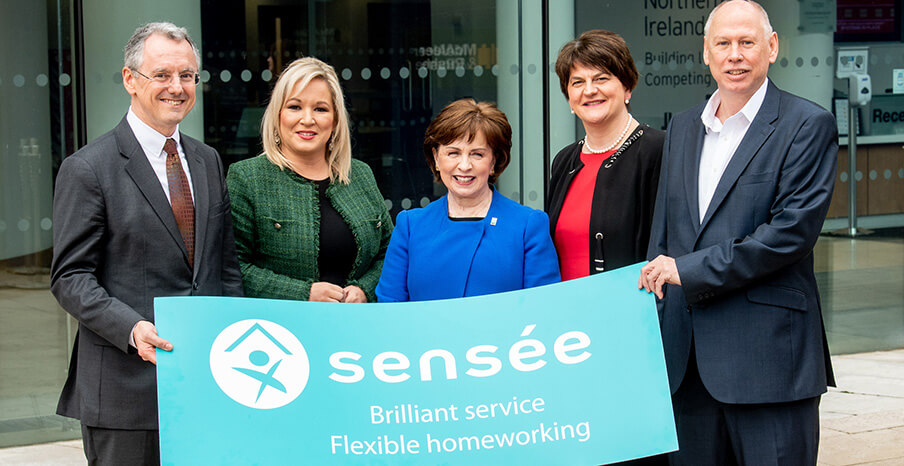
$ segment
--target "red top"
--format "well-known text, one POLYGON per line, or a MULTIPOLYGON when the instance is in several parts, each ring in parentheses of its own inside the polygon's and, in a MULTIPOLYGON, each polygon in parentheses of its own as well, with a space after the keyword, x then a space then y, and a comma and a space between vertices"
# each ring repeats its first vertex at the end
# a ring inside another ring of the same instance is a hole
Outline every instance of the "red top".
POLYGON ((616 151, 612 150, 607 152, 596 154, 581 153, 580 158, 584 166, 574 178, 569 188, 556 224, 554 239, 555 247, 559 257, 562 281, 588 276, 590 269, 590 250, 589 229, 592 201, 597 175, 602 163, 616 151))

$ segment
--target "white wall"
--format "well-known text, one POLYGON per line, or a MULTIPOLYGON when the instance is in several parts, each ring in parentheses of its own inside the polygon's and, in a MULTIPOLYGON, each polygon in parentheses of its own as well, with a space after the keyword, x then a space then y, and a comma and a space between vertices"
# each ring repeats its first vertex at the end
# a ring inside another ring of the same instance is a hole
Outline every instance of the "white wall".
MULTIPOLYGON (((116 126, 128 110, 130 99, 122 84, 121 73, 123 65, 123 47, 136 28, 148 22, 167 21, 186 28, 199 47, 201 46, 201 19, 200 0, 84 0, 84 11, 91 13, 84 16, 85 49, 87 134, 88 140, 92 140, 116 126)), ((182 132, 203 141, 203 94, 199 86, 195 107, 179 127, 182 132)), ((202 51, 202 70, 204 56, 202 51)))

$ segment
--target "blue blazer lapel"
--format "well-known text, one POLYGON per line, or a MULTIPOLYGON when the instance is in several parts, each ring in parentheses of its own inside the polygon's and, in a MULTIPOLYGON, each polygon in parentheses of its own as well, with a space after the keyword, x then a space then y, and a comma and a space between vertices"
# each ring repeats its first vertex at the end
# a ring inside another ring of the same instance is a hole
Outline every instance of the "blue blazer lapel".
POLYGON ((773 123, 778 119, 779 97, 779 90, 769 81, 765 98, 757 114, 728 164, 718 184, 703 221, 700 225, 700 231, 702 231, 733 187, 747 166, 775 129, 773 123))
POLYGON ((688 156, 684 158, 684 185, 687 191, 688 206, 695 232, 699 232, 700 228, 698 193, 699 171, 699 166, 705 134, 705 128, 698 115, 693 121, 691 126, 687 134, 688 145, 683 149, 687 151, 688 156))
POLYGON ((159 219, 164 225, 185 256, 187 265, 187 252, 176 222, 172 209, 158 179, 137 140, 131 130, 125 118, 123 119, 114 131, 121 155, 128 159, 125 168, 126 173, 130 176, 159 219))
MULTIPOLYGON (((193 202, 195 214, 195 231, 194 264, 198 264, 203 254, 203 246, 205 242, 209 210, 208 171, 205 163, 194 141, 181 134, 181 140, 187 159, 193 187, 193 202)), ((195 266, 194 271, 195 275, 200 268, 195 266)))

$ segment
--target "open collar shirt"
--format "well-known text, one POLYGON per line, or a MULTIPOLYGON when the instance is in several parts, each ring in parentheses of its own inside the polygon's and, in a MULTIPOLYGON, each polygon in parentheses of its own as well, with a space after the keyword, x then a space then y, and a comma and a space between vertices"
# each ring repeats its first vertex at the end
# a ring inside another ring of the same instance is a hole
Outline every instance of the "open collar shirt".
POLYGON ((739 112, 726 119, 724 123, 715 116, 721 102, 721 97, 718 90, 711 96, 700 117, 706 131, 700 160, 698 176, 698 199, 699 217, 702 224, 708 208, 719 182, 727 166, 763 103, 768 85, 768 77, 739 112))

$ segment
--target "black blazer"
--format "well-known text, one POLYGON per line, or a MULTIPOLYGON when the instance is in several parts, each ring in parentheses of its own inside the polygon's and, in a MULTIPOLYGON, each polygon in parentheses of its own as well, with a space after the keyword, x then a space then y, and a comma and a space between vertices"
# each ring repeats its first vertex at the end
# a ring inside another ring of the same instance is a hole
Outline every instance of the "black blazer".
MULTIPOLYGON (((616 153, 601 166, 597 176, 592 200, 589 242, 590 252, 589 273, 593 274, 633 264, 645 259, 659 178, 662 149, 665 133, 642 124, 637 127, 628 138, 630 145, 620 154, 616 153)), ((553 238, 559 216, 571 183, 583 165, 580 159, 582 143, 579 141, 562 149, 553 161, 547 199, 547 212, 550 218, 550 227, 553 238)))
POLYGON ((669 127, 663 158, 660 190, 658 195, 649 252, 650 259, 662 254, 675 258, 682 286, 666 285, 660 318, 669 380, 674 394, 683 380, 693 340, 700 377, 711 396, 724 403, 779 403, 814 397, 824 393, 833 379, 813 265, 813 249, 824 222, 833 190, 837 160, 837 134, 834 116, 818 105, 782 91, 770 82, 763 103, 723 174, 701 223, 698 204, 698 171, 705 130, 700 117, 705 103, 675 116, 669 127))
POLYGON ((154 321, 153 299, 159 296, 242 295, 242 283, 235 252, 229 202, 221 162, 215 150, 185 135, 179 135, 186 154, 194 190, 195 222, 194 271, 188 264, 187 253, 166 195, 125 118, 118 126, 64 160, 57 176, 53 208, 54 241, 50 289, 62 307, 80 322, 67 380, 58 406, 58 414, 79 419, 87 426, 121 429, 157 429, 155 366, 142 360, 128 342, 132 327, 140 320, 154 321))

